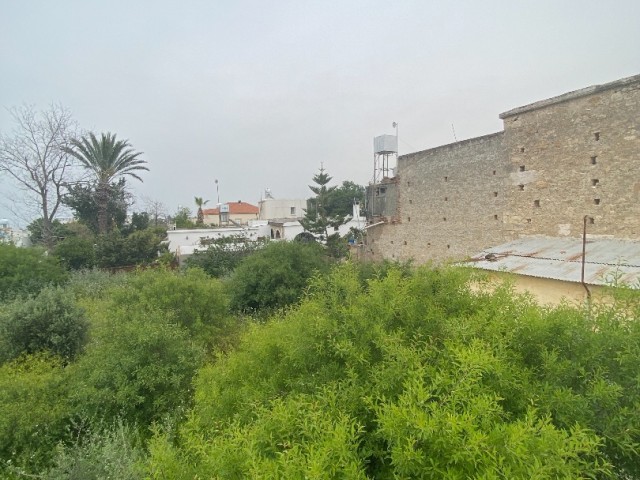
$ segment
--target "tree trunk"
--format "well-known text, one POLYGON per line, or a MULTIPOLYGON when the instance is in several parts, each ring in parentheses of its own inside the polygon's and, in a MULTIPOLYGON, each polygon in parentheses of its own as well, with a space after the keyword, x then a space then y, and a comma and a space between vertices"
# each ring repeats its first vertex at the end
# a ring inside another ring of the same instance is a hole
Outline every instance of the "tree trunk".
POLYGON ((96 186, 96 196, 98 211, 98 230, 99 234, 103 235, 109 232, 108 201, 109 203, 109 184, 101 182, 96 186))

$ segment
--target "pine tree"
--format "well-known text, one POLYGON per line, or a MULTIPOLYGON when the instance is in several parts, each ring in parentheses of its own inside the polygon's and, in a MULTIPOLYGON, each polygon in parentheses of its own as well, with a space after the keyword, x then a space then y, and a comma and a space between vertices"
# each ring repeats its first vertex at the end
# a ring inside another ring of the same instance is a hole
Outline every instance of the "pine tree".
POLYGON ((333 194, 337 187, 335 186, 329 187, 327 186, 332 179, 321 164, 319 171, 313 178, 314 185, 308 186, 315 195, 315 197, 309 199, 307 203, 308 208, 306 209, 304 218, 301 221, 303 228, 312 233, 320 235, 323 240, 327 240, 329 236, 328 227, 338 227, 346 222, 344 216, 329 214, 332 210, 331 206, 333 199, 333 194))

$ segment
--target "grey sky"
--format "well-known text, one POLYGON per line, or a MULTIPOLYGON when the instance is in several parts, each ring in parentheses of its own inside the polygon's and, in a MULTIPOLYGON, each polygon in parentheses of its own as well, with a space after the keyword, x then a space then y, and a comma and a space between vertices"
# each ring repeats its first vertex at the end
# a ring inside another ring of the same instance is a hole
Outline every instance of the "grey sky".
MULTIPOLYGON (((412 1, 171 1, 0 0, 0 106, 9 107, 26 103, 42 108, 53 102, 66 106, 84 129, 113 132, 143 152, 151 171, 144 175, 144 185, 130 181, 134 194, 162 201, 173 213, 179 204, 193 208, 194 195, 216 202, 214 178, 220 181, 221 201, 257 201, 266 186, 279 198, 308 197, 308 186, 322 161, 336 183, 348 179, 364 184, 372 177, 372 138, 383 133, 393 133, 391 122, 399 122, 401 154, 453 142, 452 123, 459 140, 501 130, 500 112, 569 91, 640 73, 640 1, 468 1, 446 2, 412 1)), ((0 131, 7 134, 13 126, 4 108, 0 113, 0 131)), ((12 216, 0 205, 0 218, 12 216)))

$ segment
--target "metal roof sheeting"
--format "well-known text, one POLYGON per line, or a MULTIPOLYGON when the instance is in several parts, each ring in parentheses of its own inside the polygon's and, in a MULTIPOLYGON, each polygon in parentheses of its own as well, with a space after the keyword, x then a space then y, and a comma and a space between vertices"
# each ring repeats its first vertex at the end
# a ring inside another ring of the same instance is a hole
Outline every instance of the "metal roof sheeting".
MULTIPOLYGON (((575 282, 581 282, 582 254, 582 239, 549 237, 527 237, 484 250, 464 264, 491 271, 504 271, 529 276, 575 282)), ((636 288, 640 288, 640 241, 605 238, 594 238, 587 236, 585 263, 585 283, 596 285, 610 284, 615 277, 620 282, 636 288)))

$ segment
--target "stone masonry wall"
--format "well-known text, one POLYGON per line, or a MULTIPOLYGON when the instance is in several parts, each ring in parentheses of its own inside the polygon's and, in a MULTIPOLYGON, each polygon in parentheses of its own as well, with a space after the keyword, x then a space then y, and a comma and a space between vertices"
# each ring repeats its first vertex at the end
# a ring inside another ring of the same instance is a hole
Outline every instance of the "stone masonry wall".
POLYGON ((371 227, 368 231, 367 252, 375 258, 403 260, 413 259, 417 263, 463 258, 476 254, 485 248, 527 235, 582 236, 583 217, 588 214, 588 234, 637 239, 640 235, 640 75, 581 90, 502 113, 505 131, 399 157, 397 170, 398 192, 397 217, 394 222, 371 227))
POLYGON ((628 85, 624 85, 526 111, 527 107, 502 114, 505 127, 505 144, 510 160, 508 187, 512 199, 504 213, 505 227, 511 236, 542 234, 552 236, 582 236, 584 215, 589 215, 594 221, 588 220, 587 232, 591 234, 611 235, 620 238, 637 238, 640 234, 640 81, 628 85))
POLYGON ((462 258, 476 253, 483 248, 503 242, 502 213, 505 209, 505 191, 509 165, 503 145, 503 132, 493 134, 399 157, 397 170, 398 184, 398 223, 372 227, 368 233, 368 244, 375 257, 393 259, 413 259, 418 263, 449 258, 462 258))

